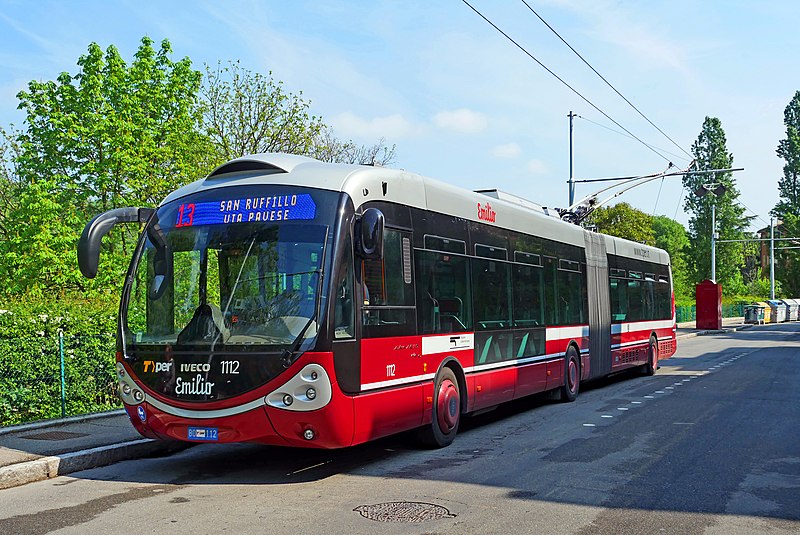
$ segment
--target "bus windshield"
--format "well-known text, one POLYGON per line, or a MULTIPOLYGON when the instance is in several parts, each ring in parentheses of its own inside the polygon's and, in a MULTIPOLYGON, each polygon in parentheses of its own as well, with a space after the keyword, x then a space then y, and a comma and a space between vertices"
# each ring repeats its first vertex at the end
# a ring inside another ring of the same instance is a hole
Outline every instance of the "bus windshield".
POLYGON ((201 204, 182 203, 160 210, 148 226, 128 297, 124 327, 126 346, 146 345, 199 346, 212 351, 232 346, 269 346, 274 350, 291 347, 299 337, 311 341, 316 334, 323 257, 329 226, 320 224, 300 224, 290 221, 271 221, 219 223, 199 215, 189 225, 184 212, 191 208, 198 211, 201 204))

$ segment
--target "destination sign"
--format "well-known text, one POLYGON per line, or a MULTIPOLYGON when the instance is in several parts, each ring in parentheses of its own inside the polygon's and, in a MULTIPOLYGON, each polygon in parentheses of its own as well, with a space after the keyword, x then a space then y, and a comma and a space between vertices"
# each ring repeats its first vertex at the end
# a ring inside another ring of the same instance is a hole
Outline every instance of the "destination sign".
POLYGON ((316 213, 316 205, 310 194, 301 194, 279 195, 228 200, 180 204, 177 211, 175 226, 177 228, 206 225, 228 224, 254 222, 269 222, 295 220, 309 220, 314 218, 316 213))

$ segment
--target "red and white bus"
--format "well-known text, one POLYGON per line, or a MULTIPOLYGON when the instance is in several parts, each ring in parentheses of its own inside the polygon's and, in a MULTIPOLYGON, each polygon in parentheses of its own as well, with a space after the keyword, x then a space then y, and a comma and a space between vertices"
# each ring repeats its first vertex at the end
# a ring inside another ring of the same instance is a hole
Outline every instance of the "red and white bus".
POLYGON ((442 447, 453 441, 463 415, 542 391, 559 390, 564 400, 575 400, 580 383, 635 366, 652 375, 660 360, 675 354, 676 330, 669 255, 662 250, 585 230, 551 215, 542 207, 495 190, 472 192, 408 172, 378 167, 330 164, 295 155, 261 154, 236 159, 169 195, 158 208, 120 208, 98 215, 85 227, 79 246, 80 270, 91 278, 97 273, 101 238, 117 223, 137 222, 145 225, 122 289, 116 358, 120 394, 133 425, 146 437, 211 442, 247 442, 337 449, 418 427, 425 443, 442 447))

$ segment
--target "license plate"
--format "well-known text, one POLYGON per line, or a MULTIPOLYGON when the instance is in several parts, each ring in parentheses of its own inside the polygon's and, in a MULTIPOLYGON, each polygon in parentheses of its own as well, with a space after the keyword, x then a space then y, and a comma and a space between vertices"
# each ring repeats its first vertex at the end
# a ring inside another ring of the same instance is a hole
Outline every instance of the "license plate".
POLYGON ((218 428, 202 427, 188 427, 188 431, 187 436, 188 440, 205 441, 218 441, 218 428))

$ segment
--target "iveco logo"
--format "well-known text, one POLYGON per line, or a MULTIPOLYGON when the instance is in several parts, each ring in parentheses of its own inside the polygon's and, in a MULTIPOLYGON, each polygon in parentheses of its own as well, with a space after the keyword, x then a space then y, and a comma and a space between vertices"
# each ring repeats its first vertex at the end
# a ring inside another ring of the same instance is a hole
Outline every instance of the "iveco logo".
POLYGON ((180 365, 180 372, 210 372, 210 364, 206 363, 189 363, 187 364, 185 363, 180 365))

